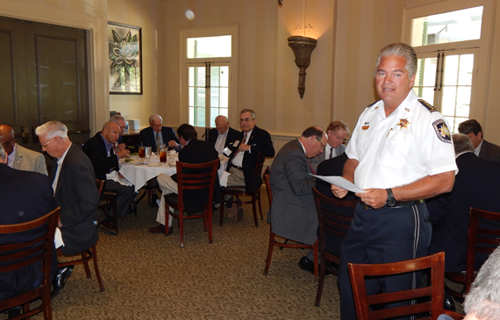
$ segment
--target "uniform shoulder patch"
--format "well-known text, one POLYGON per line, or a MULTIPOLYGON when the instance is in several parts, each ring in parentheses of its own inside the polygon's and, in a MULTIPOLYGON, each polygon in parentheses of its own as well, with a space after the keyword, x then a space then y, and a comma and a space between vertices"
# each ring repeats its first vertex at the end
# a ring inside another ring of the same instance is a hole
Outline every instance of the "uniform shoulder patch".
POLYGON ((443 119, 439 119, 435 121, 434 121, 432 125, 439 139, 440 140, 446 143, 451 143, 451 135, 449 130, 444 120, 443 119))
POLYGON ((376 104, 376 103, 380 101, 381 100, 378 100, 376 101, 371 104, 366 107, 369 108, 376 104))
POLYGON ((418 99, 419 102, 431 112, 437 112, 438 110, 431 105, 426 101, 422 99, 418 99))

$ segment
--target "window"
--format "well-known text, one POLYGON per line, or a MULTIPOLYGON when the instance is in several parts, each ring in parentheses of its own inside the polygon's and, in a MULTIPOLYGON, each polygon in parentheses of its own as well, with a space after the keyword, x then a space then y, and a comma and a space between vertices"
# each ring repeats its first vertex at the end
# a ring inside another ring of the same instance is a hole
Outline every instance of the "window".
POLYGON ((486 77, 486 72, 478 73, 483 69, 486 62, 484 58, 488 51, 486 39, 489 35, 488 29, 483 27, 489 24, 490 16, 483 14, 491 9, 491 1, 468 1, 456 0, 436 3, 407 9, 406 14, 405 36, 410 44, 414 47, 418 57, 418 68, 414 88, 416 94, 435 106, 448 121, 452 132, 458 132, 458 124, 472 117, 481 119, 485 109, 482 103, 486 77))
POLYGON ((182 91, 182 111, 187 111, 188 122, 195 127, 215 127, 215 118, 219 115, 229 116, 230 108, 236 106, 235 83, 232 79, 236 72, 236 52, 237 30, 235 26, 225 28, 218 28, 181 30, 181 37, 182 45, 185 50, 182 57, 184 62, 183 77, 185 84, 182 91))

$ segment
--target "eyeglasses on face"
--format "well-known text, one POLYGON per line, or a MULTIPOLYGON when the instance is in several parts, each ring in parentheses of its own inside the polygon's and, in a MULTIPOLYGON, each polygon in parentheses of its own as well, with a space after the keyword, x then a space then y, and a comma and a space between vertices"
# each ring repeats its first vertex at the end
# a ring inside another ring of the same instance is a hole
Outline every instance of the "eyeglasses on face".
POLYGON ((249 122, 253 120, 252 118, 240 118, 240 120, 238 121, 243 122, 249 122))

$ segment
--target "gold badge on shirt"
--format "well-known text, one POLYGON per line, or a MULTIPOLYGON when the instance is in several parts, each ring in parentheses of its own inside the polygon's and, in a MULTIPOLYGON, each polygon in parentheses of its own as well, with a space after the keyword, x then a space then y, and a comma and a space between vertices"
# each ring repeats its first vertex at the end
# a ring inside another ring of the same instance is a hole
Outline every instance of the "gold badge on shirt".
POLYGON ((400 130, 402 130, 404 128, 408 128, 408 125, 411 123, 406 119, 400 119, 400 122, 396 125, 400 126, 400 130))

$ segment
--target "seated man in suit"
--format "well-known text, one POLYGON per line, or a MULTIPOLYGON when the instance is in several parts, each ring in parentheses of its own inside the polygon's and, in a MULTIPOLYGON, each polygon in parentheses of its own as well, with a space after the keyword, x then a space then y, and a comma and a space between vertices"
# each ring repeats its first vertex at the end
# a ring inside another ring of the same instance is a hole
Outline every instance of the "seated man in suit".
POLYGON ((8 155, 8 166, 15 169, 38 172, 47 175, 47 169, 45 159, 43 154, 39 153, 23 147, 16 143, 14 130, 9 125, 0 125, 0 143, 4 148, 8 155))
MULTIPOLYGON (((218 154, 212 144, 206 141, 197 140, 197 133, 194 127, 188 124, 182 124, 177 131, 182 148, 179 153, 179 161, 187 163, 206 163, 218 159, 218 154)), ((162 195, 157 215, 158 226, 150 228, 148 232, 155 233, 165 233, 166 224, 165 211, 165 195, 178 192, 176 179, 176 175, 170 176, 161 173, 157 178, 158 183, 162 191, 162 195)), ((184 203, 187 214, 193 214, 202 210, 206 202, 206 195, 204 196, 203 190, 192 190, 190 195, 189 190, 184 193, 186 197, 189 197, 184 203)), ((214 196, 215 202, 220 198, 219 183, 218 177, 216 178, 214 196)), ((171 222, 172 218, 170 215, 168 223, 169 229, 168 235, 172 233, 171 222)))
POLYGON ((230 148, 233 144, 239 137, 239 132, 229 126, 229 120, 224 115, 218 115, 215 119, 216 128, 210 129, 208 137, 208 141, 212 143, 217 151, 219 155, 223 155, 223 151, 226 147, 230 148))
POLYGON ((125 149, 126 146, 125 145, 123 142, 123 138, 122 136, 126 129, 127 129, 127 124, 126 126, 125 118, 122 116, 117 114, 113 116, 108 120, 117 124, 119 124, 118 125, 120 129, 119 133, 119 137, 117 141, 117 146, 115 147, 119 147, 121 149, 125 149))
POLYGON ((483 134, 481 125, 474 119, 470 119, 459 124, 458 131, 460 133, 468 135, 471 140, 475 150, 473 151, 478 157, 490 160, 496 161, 500 161, 500 147, 483 139, 483 134))
MULTIPOLYGON (((98 215, 97 207, 99 203, 99 194, 95 184, 95 177, 91 162, 89 160, 77 145, 73 144, 68 137, 68 129, 64 124, 58 121, 50 121, 38 127, 35 132, 39 139, 43 150, 56 159, 53 164, 49 179, 52 183, 52 187, 57 205, 61 207, 59 226, 64 244, 61 248, 62 253, 66 255, 76 255, 90 248, 96 244, 98 239, 97 225, 98 215)), ((64 287, 65 279, 71 274, 72 266, 63 268, 58 271, 58 277, 54 286, 53 296, 57 295, 64 287)))
MULTIPOLYGON (((314 173, 309 160, 323 152, 328 139, 320 127, 313 126, 305 129, 300 138, 291 141, 284 145, 275 158, 271 167, 270 183, 273 197, 272 205, 268 219, 271 223, 273 232, 277 235, 303 244, 312 245, 317 241, 318 220, 312 190, 316 179, 310 175, 314 173)), ((309 251, 308 257, 304 257, 300 260, 313 261, 313 252, 309 251)), ((303 267, 299 261, 299 266, 303 267)))
POLYGON ((157 114, 152 114, 149 119, 149 125, 151 126, 140 131, 140 136, 141 142, 143 146, 151 146, 153 152, 157 152, 159 150, 159 146, 163 144, 167 145, 168 148, 172 148, 179 149, 179 140, 175 134, 174 130, 170 127, 162 126, 162 117, 157 114))
MULTIPOLYGON (((17 170, 13 169, 6 165, 7 161, 7 154, 2 145, 0 145, 0 225, 6 225, 22 223, 31 221, 41 217, 48 213, 56 207, 51 186, 48 177, 39 173, 17 170)), ((7 299, 39 286, 43 277, 41 270, 41 262, 36 265, 32 265, 19 270, 0 273, 0 301, 7 299)), ((39 230, 33 230, 20 233, 16 233, 0 235, 0 245, 4 245, 13 243, 28 242, 40 237, 43 233, 39 230)), ((57 263, 56 252, 54 249, 52 259, 52 271, 53 275, 57 269, 57 263)))
MULTIPOLYGON (((113 191, 118 193, 117 202, 118 217, 123 218, 126 216, 129 205, 134 200, 135 194, 134 187, 125 185, 115 181, 107 179, 106 175, 114 170, 118 171, 119 167, 118 163, 119 159, 128 157, 129 151, 126 149, 119 149, 119 152, 115 154, 115 147, 119 134, 120 128, 115 122, 108 122, 104 124, 102 131, 97 133, 94 137, 90 138, 84 145, 83 150, 90 160, 94 169, 96 178, 102 180, 107 180, 103 188, 107 191, 113 191)), ((107 215, 106 219, 100 223, 101 227, 114 234, 119 233, 113 224, 113 214, 110 210, 107 215)))
MULTIPOLYGON (((256 115, 254 111, 250 109, 243 109, 240 113, 239 120, 242 131, 238 139, 235 141, 230 149, 232 151, 227 170, 230 174, 227 180, 227 186, 245 186, 247 192, 252 192, 261 186, 262 182, 261 176, 256 181, 254 178, 254 172, 257 160, 260 154, 266 157, 273 157, 275 153, 272 140, 270 135, 267 131, 256 126, 256 115)), ((236 210, 228 210, 228 217, 238 216, 238 222, 242 217, 242 210, 240 205, 236 210)), ((233 207, 229 203, 228 208, 233 207)))
MULTIPOLYGON (((465 270, 466 264, 469 212, 471 207, 494 212, 500 212, 500 203, 497 198, 500 187, 500 163, 478 157, 474 153, 474 148, 470 139, 465 134, 453 134, 453 139, 456 157, 456 163, 459 169, 452 191, 438 196, 427 201, 427 206, 433 229, 428 255, 442 251, 446 253, 445 272, 460 272, 465 270)), ((476 266, 477 270, 487 258, 486 254, 479 253, 476 257, 476 266)), ((489 224, 490 228, 500 228, 500 225, 493 226, 489 224)))
POLYGON ((311 162, 313 170, 317 170, 319 164, 327 159, 331 159, 336 157, 344 153, 346 148, 343 143, 349 134, 349 130, 348 125, 344 122, 340 120, 335 120, 328 125, 326 132, 328 138, 328 142, 323 153, 312 159, 311 158, 311 162))

